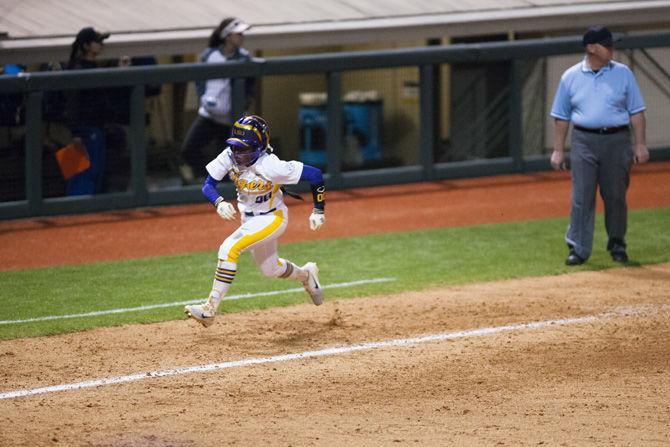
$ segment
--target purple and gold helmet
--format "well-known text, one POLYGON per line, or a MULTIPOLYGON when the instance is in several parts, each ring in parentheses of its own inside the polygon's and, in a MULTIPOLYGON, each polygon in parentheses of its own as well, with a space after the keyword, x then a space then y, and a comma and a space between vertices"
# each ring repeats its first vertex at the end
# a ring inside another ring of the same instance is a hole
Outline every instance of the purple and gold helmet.
POLYGON ((233 162, 239 167, 247 167, 252 165, 268 147, 269 141, 269 126, 263 118, 255 115, 248 115, 239 119, 234 123, 230 137, 226 142, 231 148, 233 162))

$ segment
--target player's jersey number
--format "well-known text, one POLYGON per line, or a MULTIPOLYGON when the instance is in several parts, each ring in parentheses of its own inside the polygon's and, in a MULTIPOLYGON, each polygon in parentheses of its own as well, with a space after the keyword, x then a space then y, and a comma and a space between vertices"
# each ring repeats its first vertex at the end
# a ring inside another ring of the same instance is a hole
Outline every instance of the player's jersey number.
POLYGON ((255 202, 256 203, 260 204, 261 203, 267 202, 272 197, 272 193, 271 192, 264 195, 256 197, 255 202))

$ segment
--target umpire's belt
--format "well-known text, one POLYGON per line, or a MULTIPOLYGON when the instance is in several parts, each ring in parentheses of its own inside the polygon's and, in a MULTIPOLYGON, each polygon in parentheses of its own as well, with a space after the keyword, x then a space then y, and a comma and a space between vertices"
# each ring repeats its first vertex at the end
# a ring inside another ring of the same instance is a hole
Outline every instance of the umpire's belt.
POLYGON ((627 130, 629 129, 629 125, 625 125, 614 127, 588 128, 576 125, 574 125, 573 128, 584 132, 604 135, 607 134, 612 134, 627 130))
POLYGON ((245 211, 244 214, 249 217, 263 215, 269 214, 274 212, 275 210, 276 212, 276 208, 273 208, 265 212, 261 212, 245 211))

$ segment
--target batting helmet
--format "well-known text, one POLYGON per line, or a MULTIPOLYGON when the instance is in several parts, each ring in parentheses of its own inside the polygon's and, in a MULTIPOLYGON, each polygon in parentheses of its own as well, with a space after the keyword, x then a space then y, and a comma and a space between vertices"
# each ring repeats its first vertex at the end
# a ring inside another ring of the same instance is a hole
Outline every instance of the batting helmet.
POLYGON ((269 126, 263 118, 255 115, 247 115, 237 120, 232 127, 231 137, 225 142, 231 147, 233 162, 240 167, 247 167, 252 165, 268 147, 269 141, 269 126))

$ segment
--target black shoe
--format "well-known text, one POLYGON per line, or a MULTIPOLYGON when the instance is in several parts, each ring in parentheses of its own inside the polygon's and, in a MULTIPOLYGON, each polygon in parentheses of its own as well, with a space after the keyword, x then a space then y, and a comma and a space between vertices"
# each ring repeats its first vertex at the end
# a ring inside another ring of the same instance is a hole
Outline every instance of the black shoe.
POLYGON ((565 264, 569 266, 581 265, 586 261, 578 255, 576 254, 574 250, 570 250, 568 257, 566 259, 565 264))
POLYGON ((623 263, 628 263, 629 259, 627 254, 625 250, 623 249, 617 249, 619 250, 615 250, 611 251, 611 255, 612 259, 614 262, 623 263))

